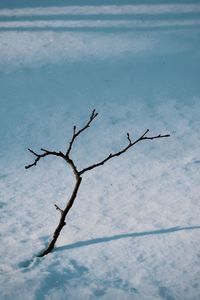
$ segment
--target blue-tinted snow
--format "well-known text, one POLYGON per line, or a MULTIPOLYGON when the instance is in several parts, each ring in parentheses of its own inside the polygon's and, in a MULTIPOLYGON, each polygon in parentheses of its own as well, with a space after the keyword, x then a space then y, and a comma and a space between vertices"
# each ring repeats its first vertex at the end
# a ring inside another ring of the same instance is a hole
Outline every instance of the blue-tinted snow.
POLYGON ((62 299, 186 299, 199 300, 200 294, 199 213, 200 129, 200 54, 200 1, 94 1, 21 1, 1 0, 0 5, 0 207, 1 214, 0 281, 1 299, 62 299), (25 170, 24 166, 32 162, 33 157, 25 150, 29 147, 37 151, 42 147, 54 150, 65 150, 72 133, 73 125, 82 126, 94 107, 100 114, 91 127, 77 142, 73 150, 73 157, 79 169, 101 160, 111 152, 116 151, 127 143, 126 132, 135 139, 149 127, 151 134, 171 133, 170 139, 141 143, 124 155, 85 175, 77 198, 67 220, 67 225, 60 236, 55 251, 42 259, 35 257, 46 245, 60 217, 54 207, 54 203, 64 206, 73 187, 74 179, 71 172, 63 162, 55 158, 50 158, 40 162, 36 168, 25 170))

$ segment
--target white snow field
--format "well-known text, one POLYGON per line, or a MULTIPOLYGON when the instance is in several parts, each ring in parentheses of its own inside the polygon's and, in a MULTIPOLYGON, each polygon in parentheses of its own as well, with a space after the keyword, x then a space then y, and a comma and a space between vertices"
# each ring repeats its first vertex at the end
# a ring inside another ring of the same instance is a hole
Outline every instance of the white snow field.
POLYGON ((1 0, 0 5, 0 230, 1 237, 0 250, 0 300, 91 300, 96 299, 113 300, 200 300, 200 97, 200 1, 135 1, 105 1, 1 0), (108 155, 123 148, 128 142, 126 135, 128 131, 132 139, 137 139, 148 127, 149 135, 170 134, 170 138, 141 142, 124 154, 85 174, 76 200, 67 217, 66 223, 53 252, 39 259, 37 255, 47 245, 59 220, 59 212, 54 208, 55 203, 63 208, 68 200, 74 184, 74 177, 69 167, 58 157, 48 157, 40 160, 36 166, 25 171, 25 167, 35 159, 26 148, 30 148, 39 153, 41 148, 58 151, 67 149, 75 124, 79 128, 85 124, 94 108, 99 114, 90 127, 79 137, 72 150, 72 157, 79 170, 99 161, 108 155))

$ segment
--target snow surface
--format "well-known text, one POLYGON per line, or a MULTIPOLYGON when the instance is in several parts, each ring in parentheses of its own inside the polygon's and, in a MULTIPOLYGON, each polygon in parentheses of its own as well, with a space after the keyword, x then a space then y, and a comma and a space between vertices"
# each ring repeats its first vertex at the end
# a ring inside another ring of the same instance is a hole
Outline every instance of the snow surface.
POLYGON ((0 299, 33 300, 131 299, 200 300, 200 220, 199 189, 200 153, 200 51, 200 5, 198 1, 143 1, 98 1, 94 2, 68 1, 21 1, 1 0, 0 7, 0 156, 0 208, 1 212, 0 279, 0 299), (126 132, 130 132, 132 138, 138 138, 148 127, 151 135, 170 133, 171 137, 167 139, 141 142, 124 155, 113 159, 105 165, 85 174, 76 200, 67 218, 67 223, 57 243, 55 251, 43 258, 35 258, 48 242, 59 219, 59 213, 55 210, 54 203, 64 208, 74 184, 73 173, 60 158, 49 157, 40 161, 36 167, 25 171, 24 166, 32 162, 34 158, 27 150, 28 146, 38 152, 41 147, 58 151, 67 149, 74 123, 80 128, 88 118, 94 107, 100 115, 74 145, 72 156, 79 170, 101 160, 111 152, 117 151, 127 144, 126 132))

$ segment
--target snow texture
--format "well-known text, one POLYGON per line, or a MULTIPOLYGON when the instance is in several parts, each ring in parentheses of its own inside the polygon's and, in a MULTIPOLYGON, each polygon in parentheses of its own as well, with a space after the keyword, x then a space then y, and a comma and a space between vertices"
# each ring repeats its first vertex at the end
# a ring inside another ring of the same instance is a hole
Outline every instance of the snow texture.
POLYGON ((92 299, 147 300, 200 300, 200 221, 199 188, 200 156, 200 51, 200 5, 197 0, 189 4, 185 1, 107 1, 48 1, 1 1, 0 8, 0 207, 1 214, 0 223, 1 244, 0 249, 0 299, 5 300, 72 300, 92 299), (76 200, 67 218, 67 223, 52 253, 43 258, 35 257, 47 244, 59 219, 59 212, 55 210, 54 203, 64 208, 73 188, 74 180, 72 172, 62 160, 56 157, 48 157, 40 161, 36 167, 26 170, 24 166, 33 162, 34 157, 27 151, 28 147, 39 152, 41 147, 57 151, 65 151, 71 138, 73 126, 82 127, 95 107, 100 114, 73 146, 72 156, 79 170, 103 159, 109 154, 122 148, 127 144, 126 132, 130 132, 131 138, 136 139, 149 127, 151 135, 170 133, 171 138, 152 141, 143 141, 118 158, 114 158, 105 165, 85 174, 76 200))

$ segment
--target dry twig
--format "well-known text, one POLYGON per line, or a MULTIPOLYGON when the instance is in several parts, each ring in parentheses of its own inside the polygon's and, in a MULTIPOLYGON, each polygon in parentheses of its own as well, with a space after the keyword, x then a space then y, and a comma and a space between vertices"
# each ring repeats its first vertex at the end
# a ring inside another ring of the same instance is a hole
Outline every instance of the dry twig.
POLYGON ((123 148, 117 152, 108 154, 109 155, 99 162, 91 165, 79 171, 78 170, 73 160, 71 159, 70 154, 74 143, 78 136, 88 128, 89 128, 93 120, 97 117, 98 113, 94 109, 88 121, 82 128, 77 131, 77 127, 75 125, 73 128, 73 134, 68 147, 66 154, 62 152, 51 151, 41 148, 42 154, 37 154, 34 150, 28 149, 36 158, 32 164, 25 166, 26 169, 36 166, 40 159, 50 155, 60 157, 66 161, 72 169, 76 179, 76 183, 69 200, 65 208, 61 209, 57 204, 54 204, 56 208, 60 213, 60 218, 59 223, 55 230, 52 238, 49 244, 46 249, 39 254, 39 256, 43 256, 51 252, 53 249, 62 229, 66 224, 65 219, 67 215, 73 204, 80 186, 82 179, 81 175, 97 167, 104 165, 105 163, 113 158, 121 155, 136 144, 141 141, 147 140, 151 140, 169 137, 169 134, 161 135, 161 134, 153 136, 147 136, 149 129, 146 130, 137 140, 133 141, 128 132, 127 135, 128 145, 123 148))

